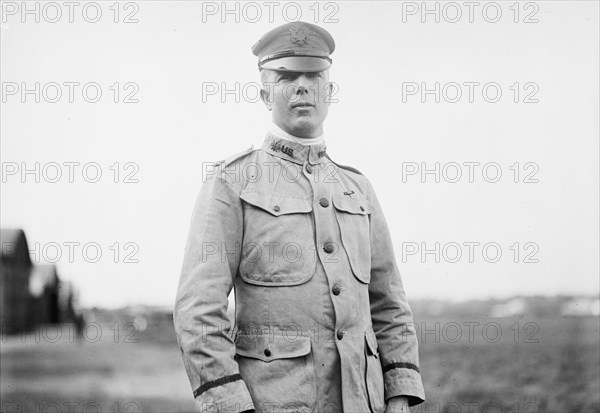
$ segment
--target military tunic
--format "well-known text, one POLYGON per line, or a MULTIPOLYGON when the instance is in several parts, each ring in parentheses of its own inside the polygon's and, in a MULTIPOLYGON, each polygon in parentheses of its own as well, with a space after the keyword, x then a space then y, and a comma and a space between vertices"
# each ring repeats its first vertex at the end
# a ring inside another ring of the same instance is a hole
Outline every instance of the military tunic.
POLYGON ((395 261, 390 236, 382 212, 370 183, 359 171, 334 163, 327 154, 325 144, 307 146, 284 140, 268 133, 262 148, 245 152, 229 160, 216 164, 209 174, 198 197, 191 224, 174 312, 175 325, 185 367, 200 411, 237 412, 255 408, 257 412, 384 412, 385 400, 398 395, 408 396, 411 406, 425 400, 419 370, 417 343, 410 310, 395 261), (233 287, 236 294, 235 327, 227 319, 227 296, 233 287))

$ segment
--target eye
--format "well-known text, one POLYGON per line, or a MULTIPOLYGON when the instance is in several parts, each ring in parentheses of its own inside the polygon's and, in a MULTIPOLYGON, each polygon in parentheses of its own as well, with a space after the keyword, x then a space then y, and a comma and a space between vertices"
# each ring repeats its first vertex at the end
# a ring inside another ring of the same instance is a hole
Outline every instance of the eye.
POLYGON ((293 80, 294 76, 290 73, 284 73, 280 75, 275 79, 279 82, 282 81, 288 81, 293 80))

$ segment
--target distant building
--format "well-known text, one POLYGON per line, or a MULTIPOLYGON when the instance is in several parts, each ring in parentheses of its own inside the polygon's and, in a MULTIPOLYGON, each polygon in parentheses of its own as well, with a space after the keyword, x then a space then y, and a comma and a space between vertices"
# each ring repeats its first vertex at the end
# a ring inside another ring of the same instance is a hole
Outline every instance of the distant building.
POLYGON ((34 265, 30 274, 29 281, 29 291, 33 299, 32 305, 35 309, 34 324, 56 323, 60 322, 59 303, 59 297, 58 299, 60 281, 58 277, 55 265, 34 265))
POLYGON ((0 321, 3 332, 8 333, 15 331, 21 328, 28 329, 34 326, 32 318, 33 313, 30 307, 29 278, 33 265, 31 261, 26 238, 23 230, 0 230, 0 260, 1 264, 0 271, 0 290, 1 294, 0 301, 0 321))
POLYGON ((55 266, 43 264, 39 265, 32 263, 25 234, 22 229, 1 229, 0 234, 0 259, 1 263, 0 274, 0 318, 1 332, 7 334, 30 330, 41 324, 65 322, 75 322, 77 316, 73 307, 73 291, 70 283, 61 282, 55 266))
POLYGON ((64 322, 69 322, 73 321, 78 322, 80 321, 81 314, 76 313, 75 309, 74 296, 75 295, 73 286, 70 281, 60 281, 58 288, 58 310, 59 312, 58 317, 59 321, 64 322))

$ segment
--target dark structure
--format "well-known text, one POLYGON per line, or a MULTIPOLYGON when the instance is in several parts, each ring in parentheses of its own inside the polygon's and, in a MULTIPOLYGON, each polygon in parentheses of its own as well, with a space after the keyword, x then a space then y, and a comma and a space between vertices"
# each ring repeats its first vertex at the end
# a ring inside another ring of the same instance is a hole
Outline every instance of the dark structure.
POLYGON ((70 283, 60 282, 55 265, 32 263, 26 238, 22 229, 2 229, 0 233, 0 256, 1 260, 0 279, 0 325, 2 334, 10 334, 33 329, 37 326, 44 324, 76 322, 78 318, 73 306, 73 290, 70 283))

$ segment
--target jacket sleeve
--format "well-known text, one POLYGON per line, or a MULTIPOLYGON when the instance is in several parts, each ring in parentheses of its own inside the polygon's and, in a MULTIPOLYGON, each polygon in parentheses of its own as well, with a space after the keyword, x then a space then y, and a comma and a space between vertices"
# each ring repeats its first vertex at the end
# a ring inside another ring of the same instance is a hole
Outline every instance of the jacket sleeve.
POLYGON ((211 175, 203 185, 197 198, 190 226, 173 314, 176 334, 185 369, 191 383, 197 408, 202 412, 222 412, 235 413, 254 409, 250 394, 239 373, 238 365, 235 359, 235 345, 231 335, 231 323, 227 314, 228 296, 231 291, 239 263, 242 228, 243 223, 241 204, 239 197, 223 174, 211 175))
POLYGON ((373 327, 377 339, 380 357, 384 376, 385 396, 386 401, 394 396, 407 396, 411 406, 421 403, 425 400, 425 396, 420 373, 418 357, 418 343, 413 321, 412 312, 408 304, 402 281, 395 259, 392 242, 387 224, 378 200, 370 183, 368 183, 372 208, 371 221, 371 282, 369 286, 369 294, 373 327))

